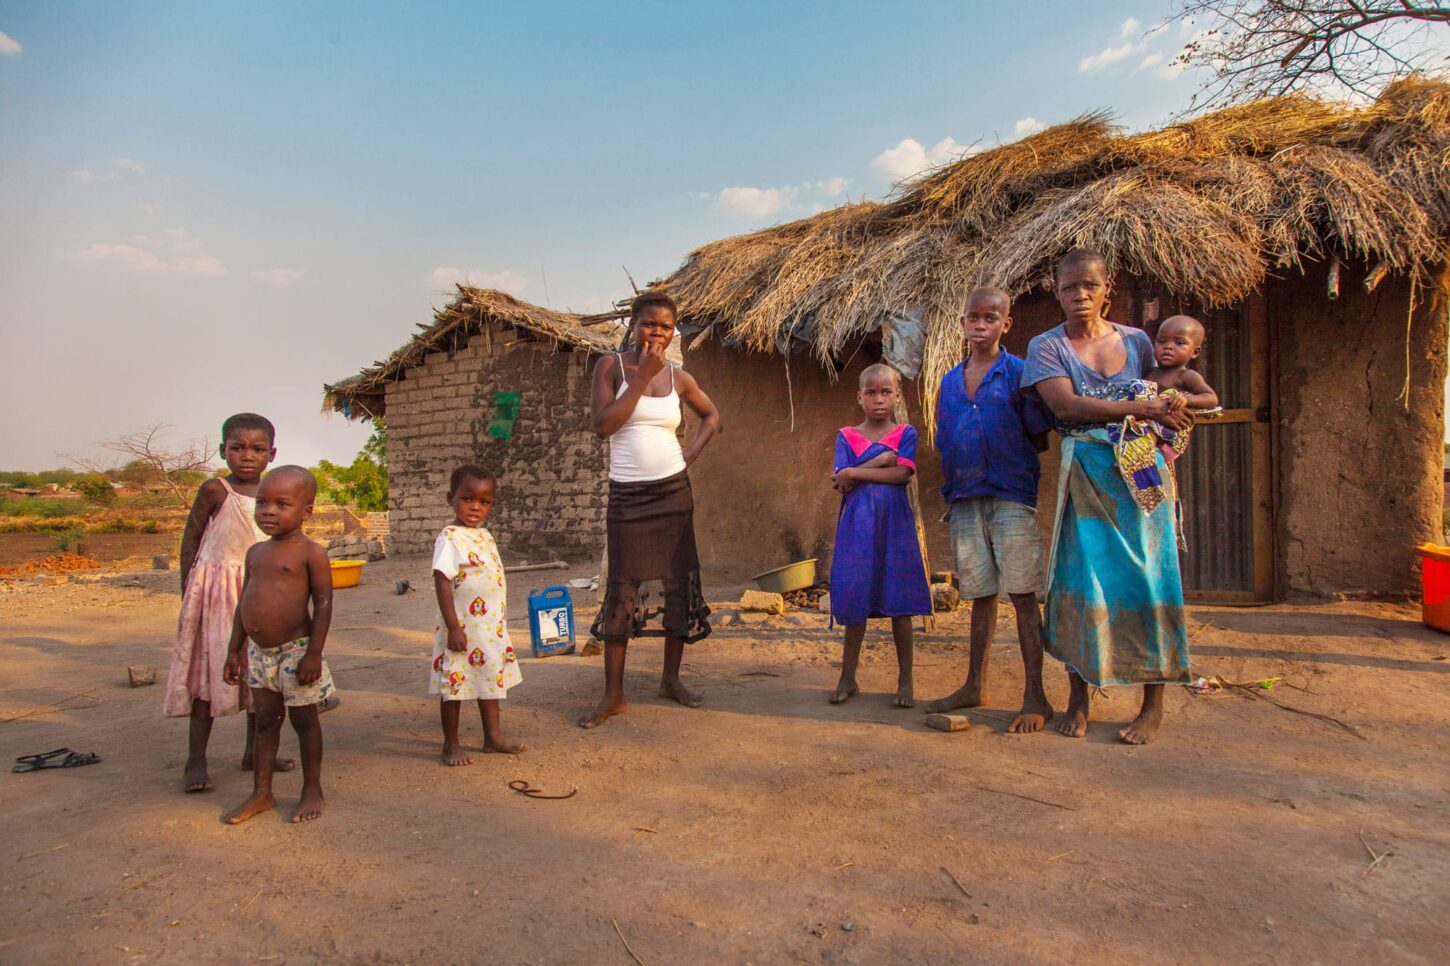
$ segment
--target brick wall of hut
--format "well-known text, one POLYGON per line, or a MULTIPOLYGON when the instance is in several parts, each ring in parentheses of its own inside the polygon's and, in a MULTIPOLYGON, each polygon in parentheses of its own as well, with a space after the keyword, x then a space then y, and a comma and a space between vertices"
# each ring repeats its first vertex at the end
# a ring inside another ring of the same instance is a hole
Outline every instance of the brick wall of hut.
POLYGON ((437 533, 453 516, 445 498, 450 474, 459 463, 475 462, 490 468, 499 478, 496 504, 487 525, 495 537, 506 563, 564 558, 599 558, 603 548, 606 492, 606 445, 591 432, 589 412, 589 353, 566 351, 495 327, 473 337, 466 348, 451 355, 435 353, 386 389, 392 553, 430 554, 437 533), (495 390, 520 392, 520 407, 510 441, 487 436, 495 390))

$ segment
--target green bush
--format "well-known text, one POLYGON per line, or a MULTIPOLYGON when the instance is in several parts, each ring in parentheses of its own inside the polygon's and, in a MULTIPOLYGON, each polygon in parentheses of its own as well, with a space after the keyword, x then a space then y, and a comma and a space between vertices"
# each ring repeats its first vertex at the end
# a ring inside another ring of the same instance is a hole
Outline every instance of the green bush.
POLYGON ((0 516, 54 518, 75 515, 84 508, 78 500, 57 498, 18 498, 0 500, 0 516))
POLYGON ((100 503, 113 503, 116 497, 115 490, 110 480, 103 476, 93 475, 76 481, 73 487, 89 500, 100 503))
POLYGON ((78 542, 84 538, 86 534, 84 527, 77 525, 72 525, 63 529, 51 532, 54 544, 59 551, 64 552, 72 551, 78 542))

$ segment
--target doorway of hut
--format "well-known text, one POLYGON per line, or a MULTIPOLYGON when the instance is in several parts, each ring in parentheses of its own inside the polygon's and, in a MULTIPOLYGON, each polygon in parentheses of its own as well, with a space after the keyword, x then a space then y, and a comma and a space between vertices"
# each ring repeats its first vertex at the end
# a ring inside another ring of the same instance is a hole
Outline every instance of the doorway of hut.
POLYGON ((1165 297, 1143 299, 1139 304, 1142 326, 1152 335, 1160 318, 1182 310, 1203 320, 1207 333, 1202 353, 1195 365, 1218 394, 1224 411, 1222 419, 1201 422, 1195 427, 1190 448, 1175 468, 1180 497, 1182 527, 1187 549, 1180 555, 1185 595, 1192 600, 1247 603, 1274 599, 1275 553, 1273 511, 1273 445, 1272 352, 1265 298, 1258 294, 1237 305, 1209 311, 1165 297))

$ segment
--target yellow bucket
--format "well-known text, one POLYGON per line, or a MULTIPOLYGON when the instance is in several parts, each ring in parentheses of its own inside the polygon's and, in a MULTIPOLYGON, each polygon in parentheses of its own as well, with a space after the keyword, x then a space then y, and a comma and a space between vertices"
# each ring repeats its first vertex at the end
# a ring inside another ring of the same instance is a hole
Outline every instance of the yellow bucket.
POLYGON ((365 564, 363 560, 333 560, 330 564, 333 588, 346 588, 358 586, 360 579, 361 571, 365 564))

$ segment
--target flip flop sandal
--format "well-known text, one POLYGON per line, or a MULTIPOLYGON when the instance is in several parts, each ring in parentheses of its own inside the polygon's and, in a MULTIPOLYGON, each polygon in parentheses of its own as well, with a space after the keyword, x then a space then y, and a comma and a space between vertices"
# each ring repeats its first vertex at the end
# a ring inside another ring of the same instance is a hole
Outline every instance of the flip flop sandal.
POLYGON ((41 754, 22 756, 16 759, 17 764, 12 768, 12 773, 23 773, 52 768, 70 768, 93 764, 102 760, 96 753, 80 753, 71 751, 68 747, 41 754))
POLYGON ((522 780, 515 780, 508 783, 509 788, 532 799, 547 800, 562 800, 574 797, 578 791, 576 787, 565 794, 546 794, 540 789, 532 787, 529 782, 522 780))

